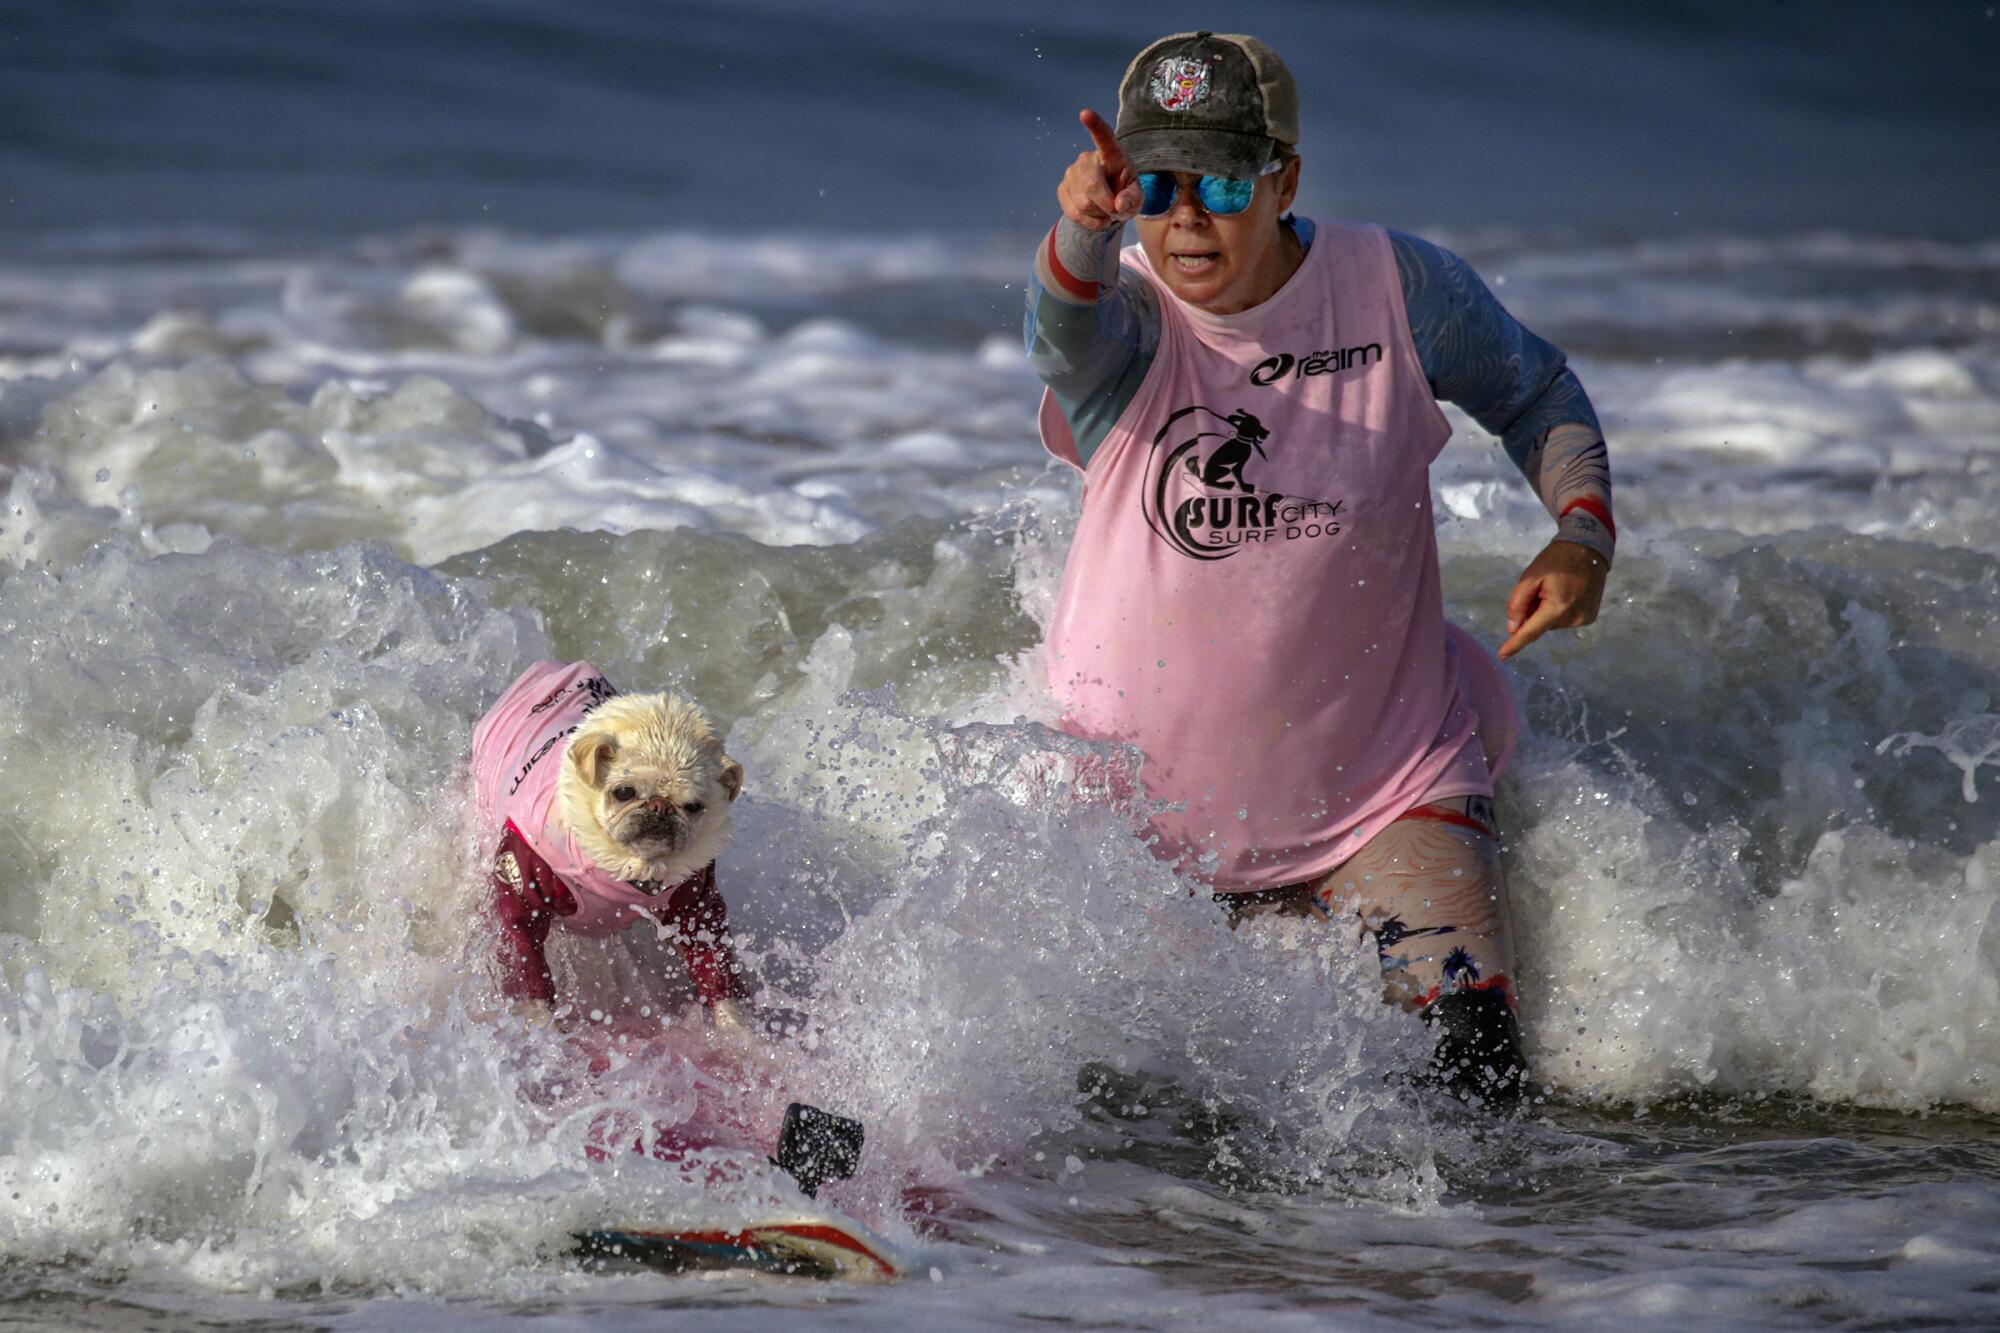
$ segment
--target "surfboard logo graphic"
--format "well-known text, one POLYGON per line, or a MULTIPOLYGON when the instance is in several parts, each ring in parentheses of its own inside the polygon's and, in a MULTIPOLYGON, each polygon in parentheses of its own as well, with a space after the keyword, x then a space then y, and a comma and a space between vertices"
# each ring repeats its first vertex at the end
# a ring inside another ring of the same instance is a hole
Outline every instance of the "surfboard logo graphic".
POLYGON ((1189 110, 1207 99, 1212 85, 1211 65, 1209 61, 1193 57, 1165 57, 1157 63, 1149 89, 1157 104, 1166 111, 1177 112, 1189 110))
POLYGON ((1203 561, 1224 560, 1251 544, 1338 536, 1345 502, 1306 501, 1258 486, 1247 474, 1258 460, 1267 460, 1271 431, 1253 414, 1243 409, 1227 414, 1197 404, 1173 411, 1154 437, 1141 497, 1143 515, 1150 529, 1180 555, 1203 561))

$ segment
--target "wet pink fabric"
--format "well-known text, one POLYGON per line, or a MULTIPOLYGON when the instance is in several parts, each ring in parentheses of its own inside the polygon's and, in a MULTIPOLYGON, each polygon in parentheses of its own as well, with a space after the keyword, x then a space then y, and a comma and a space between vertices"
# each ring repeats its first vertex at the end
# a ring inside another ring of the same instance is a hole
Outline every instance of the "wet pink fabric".
MULTIPOLYGON (((489 888, 497 925, 496 960, 503 994, 549 1002, 559 999, 544 951, 552 926, 603 935, 643 918, 664 928, 674 940, 703 1004, 747 994, 711 865, 677 886, 650 896, 591 863, 556 819, 556 781, 569 741, 591 709, 619 692, 591 664, 542 661, 527 667, 473 729, 472 762, 476 805, 497 857, 489 888)), ((574 1057, 551 1086, 531 1086, 523 1091, 548 1109, 604 1107, 583 1118, 583 1152, 596 1161, 631 1150, 685 1166, 708 1185, 743 1176, 743 1165, 707 1161, 698 1150, 772 1143, 782 1104, 768 1082, 733 1068, 727 1053, 714 1050, 702 1025, 626 1021, 613 1028, 583 1027, 567 1035, 574 1057)))
MULTIPOLYGON (((490 887, 496 923, 495 955, 502 992, 509 997, 557 1002, 554 976, 545 954, 550 927, 577 914, 579 898, 510 821, 499 846, 490 887)), ((679 952, 700 1000, 707 1005, 726 998, 745 999, 749 991, 728 930, 726 906, 716 887, 713 863, 655 897, 652 914, 679 952)))
POLYGON ((471 746, 475 799, 486 829, 497 839, 506 823, 511 822, 576 895, 578 911, 563 918, 563 928, 593 935, 618 931, 661 905, 659 900, 598 868, 581 851, 556 817, 556 784, 568 742, 589 710, 618 692, 591 663, 541 661, 526 668, 475 727, 471 746))
MULTIPOLYGON (((1046 641, 1049 681, 1073 733, 1137 745, 1148 796, 1181 807, 1155 818, 1161 851, 1222 892, 1271 888, 1327 873, 1410 807, 1456 795, 1488 795, 1518 732, 1518 715, 1494 658, 1443 616, 1427 467, 1450 435, 1411 342, 1398 274, 1386 234, 1377 228, 1322 223, 1301 267, 1270 301, 1238 315, 1216 316, 1183 304, 1156 278, 1136 245, 1121 258, 1154 286, 1162 314, 1161 345, 1138 393, 1085 468, 1084 504, 1046 641)), ((1040 419, 1045 447, 1074 466, 1079 457, 1058 406, 1045 393, 1040 419)))

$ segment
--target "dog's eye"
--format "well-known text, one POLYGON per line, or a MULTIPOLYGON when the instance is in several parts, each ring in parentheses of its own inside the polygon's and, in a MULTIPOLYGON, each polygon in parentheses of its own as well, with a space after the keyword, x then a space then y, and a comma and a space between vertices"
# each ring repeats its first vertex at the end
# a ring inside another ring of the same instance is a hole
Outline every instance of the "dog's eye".
POLYGON ((636 796, 636 789, 630 785, 621 785, 612 791, 613 798, 620 801, 632 801, 636 796))
POLYGON ((682 804, 682 810, 689 815, 695 815, 701 813, 705 807, 703 802, 699 801, 692 801, 682 804))

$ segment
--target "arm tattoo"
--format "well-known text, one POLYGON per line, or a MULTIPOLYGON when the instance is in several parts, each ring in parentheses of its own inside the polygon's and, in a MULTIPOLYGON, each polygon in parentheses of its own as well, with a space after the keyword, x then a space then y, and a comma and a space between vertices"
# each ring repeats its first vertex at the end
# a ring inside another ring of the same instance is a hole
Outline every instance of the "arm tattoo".
POLYGON ((1109 296, 1108 289, 1114 287, 1123 228, 1120 223, 1099 231, 1091 231, 1063 217, 1050 232, 1037 256, 1036 278, 1060 300, 1079 305, 1094 304, 1109 296))
POLYGON ((1151 288, 1143 279, 1122 269, 1118 259, 1122 225, 1094 233, 1063 218, 1039 245, 1027 298, 1024 340, 1030 364, 1051 392, 1069 424, 1085 464, 1136 393, 1159 343, 1159 314, 1151 288))

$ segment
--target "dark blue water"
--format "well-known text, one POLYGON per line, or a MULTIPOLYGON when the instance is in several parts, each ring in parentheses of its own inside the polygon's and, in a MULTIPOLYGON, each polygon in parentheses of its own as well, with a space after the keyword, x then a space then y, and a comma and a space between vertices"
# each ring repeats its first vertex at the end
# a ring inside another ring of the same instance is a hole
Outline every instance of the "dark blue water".
POLYGON ((1620 7, 1563 0, 1508 4, 1293 3, 1089 5, 1057 0, 961 7, 869 1, 651 0, 42 0, 0 5, 0 236, 44 236, 83 228, 207 224, 303 234, 473 221, 539 231, 647 228, 1012 231, 1041 224, 1062 166, 1083 142, 1073 119, 1080 104, 1112 110, 1118 74, 1140 44, 1166 31, 1209 25, 1256 32, 1285 54, 1303 85, 1304 209, 1416 227, 1492 223, 1624 233, 1841 229, 1965 237, 2000 232, 2000 21, 1984 0, 1885 4, 1689 2, 1620 7))

